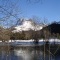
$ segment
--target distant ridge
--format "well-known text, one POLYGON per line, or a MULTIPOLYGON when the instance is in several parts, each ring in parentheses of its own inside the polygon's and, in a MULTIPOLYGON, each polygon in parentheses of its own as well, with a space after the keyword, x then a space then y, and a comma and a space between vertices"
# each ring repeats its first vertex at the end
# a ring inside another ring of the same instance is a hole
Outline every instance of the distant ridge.
POLYGON ((36 31, 40 30, 45 26, 42 24, 38 24, 33 21, 34 20, 28 19, 30 20, 22 20, 20 25, 15 26, 13 31, 11 31, 15 33, 16 32, 27 31, 32 30, 36 31))

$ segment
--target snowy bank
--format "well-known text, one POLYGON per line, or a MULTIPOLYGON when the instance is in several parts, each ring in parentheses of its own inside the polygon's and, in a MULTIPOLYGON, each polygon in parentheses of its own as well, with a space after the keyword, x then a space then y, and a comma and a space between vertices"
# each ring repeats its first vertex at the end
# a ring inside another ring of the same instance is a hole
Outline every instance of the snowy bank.
MULTIPOLYGON (((32 39, 29 39, 31 40, 9 40, 4 42, 34 42, 36 40, 32 39)), ((45 39, 39 39, 38 42, 48 42, 46 41, 51 42, 60 42, 60 39, 49 39, 43 40, 45 39)), ((1 40, 0 42, 2 42, 1 40)))

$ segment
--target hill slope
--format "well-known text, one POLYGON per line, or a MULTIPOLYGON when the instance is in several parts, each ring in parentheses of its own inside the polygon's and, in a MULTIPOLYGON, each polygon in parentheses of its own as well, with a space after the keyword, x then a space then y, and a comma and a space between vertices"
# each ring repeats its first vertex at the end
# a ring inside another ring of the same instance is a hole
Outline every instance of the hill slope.
POLYGON ((17 25, 17 26, 13 28, 15 29, 11 32, 18 32, 25 31, 34 30, 35 31, 40 30, 45 26, 41 24, 40 25, 35 23, 34 21, 30 20, 23 20, 21 23, 21 25, 17 25))

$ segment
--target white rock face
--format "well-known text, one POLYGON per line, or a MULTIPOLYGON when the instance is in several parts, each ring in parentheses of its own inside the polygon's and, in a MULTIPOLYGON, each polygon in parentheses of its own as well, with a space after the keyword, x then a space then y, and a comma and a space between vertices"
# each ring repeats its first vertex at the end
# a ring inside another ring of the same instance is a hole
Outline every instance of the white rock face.
POLYGON ((19 25, 15 27, 14 28, 16 29, 11 32, 17 32, 24 31, 33 30, 38 31, 36 30, 40 30, 44 27, 41 25, 37 24, 31 20, 24 20, 21 25, 19 25))

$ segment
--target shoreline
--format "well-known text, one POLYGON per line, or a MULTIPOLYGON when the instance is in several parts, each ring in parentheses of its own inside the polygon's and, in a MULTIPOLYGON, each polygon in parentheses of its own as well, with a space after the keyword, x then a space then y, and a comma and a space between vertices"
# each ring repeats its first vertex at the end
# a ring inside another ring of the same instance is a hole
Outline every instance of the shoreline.
POLYGON ((60 40, 58 39, 49 39, 47 44, 46 42, 48 41, 46 40, 41 39, 37 42, 39 43, 34 43, 36 42, 32 39, 30 40, 12 40, 11 42, 11 40, 3 42, 0 42, 0 46, 8 45, 15 46, 40 46, 45 44, 55 45, 53 44, 58 44, 59 45, 60 44, 60 40))
MULTIPOLYGON (((13 42, 34 42, 36 40, 33 39, 29 39, 31 40, 9 40, 5 41, 7 43, 10 42, 8 43, 13 42)), ((38 42, 48 42, 46 41, 51 42, 60 42, 60 39, 49 39, 43 40, 45 39, 39 39, 38 42)), ((0 39, 0 44, 2 42, 0 39)))

